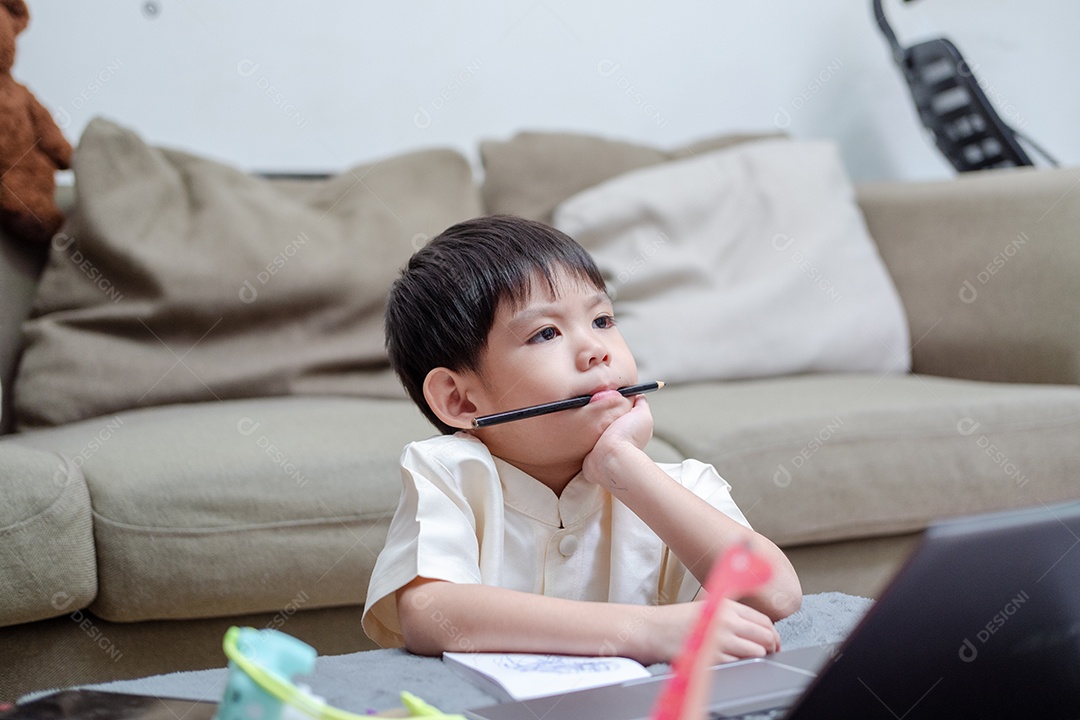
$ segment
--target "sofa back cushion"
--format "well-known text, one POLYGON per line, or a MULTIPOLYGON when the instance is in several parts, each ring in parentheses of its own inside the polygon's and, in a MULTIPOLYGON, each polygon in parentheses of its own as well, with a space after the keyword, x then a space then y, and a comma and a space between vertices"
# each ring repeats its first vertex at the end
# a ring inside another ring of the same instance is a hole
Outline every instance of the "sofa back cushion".
POLYGON ((450 150, 421 151, 361 167, 289 192, 266 180, 204 158, 147 145, 134 132, 97 118, 87 127, 73 162, 79 197, 67 223, 53 241, 30 320, 24 326, 26 347, 13 389, 19 428, 55 425, 135 407, 242 397, 326 393, 380 397, 403 396, 384 353, 382 327, 384 298, 399 269, 426 238, 481 211, 467 159, 450 150))
POLYGON ((560 132, 522 132, 505 141, 488 140, 481 143, 480 150, 485 176, 481 191, 486 211, 492 214, 511 214, 547 223, 552 221, 554 210, 560 203, 579 192, 623 173, 672 160, 692 157, 714 150, 763 139, 782 137, 781 133, 765 134, 731 134, 703 140, 671 150, 667 150, 589 135, 560 132))
POLYGON ((1080 304, 1074 301, 1080 281, 1080 197, 1076 167, 1056 168, 1008 168, 965 173, 946 181, 874 183, 861 186, 857 195, 870 229, 908 310, 913 341, 913 372, 996 382, 1080 384, 1080 304))
POLYGON ((910 343, 907 322, 900 299, 860 213, 836 146, 832 142, 774 139, 740 145, 625 173, 571 197, 556 208, 554 224, 589 249, 607 284, 623 336, 634 351, 640 377, 678 383, 822 372, 906 373, 910 368, 910 343))

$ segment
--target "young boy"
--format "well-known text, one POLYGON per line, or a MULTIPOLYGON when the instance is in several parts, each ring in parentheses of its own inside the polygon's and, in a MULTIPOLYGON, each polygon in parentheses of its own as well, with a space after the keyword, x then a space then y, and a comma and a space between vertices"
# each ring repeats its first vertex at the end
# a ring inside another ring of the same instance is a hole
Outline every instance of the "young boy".
POLYGON ((700 606, 694 600, 716 556, 732 544, 749 541, 774 567, 772 579, 751 596, 723 603, 716 626, 714 663, 762 655, 780 648, 772 622, 798 609, 802 592, 792 565, 774 544, 753 531, 729 495, 729 486, 710 466, 690 459, 678 464, 656 464, 642 451, 652 434, 652 416, 645 396, 624 397, 615 390, 639 381, 634 358, 618 330, 602 276, 586 251, 568 236, 546 225, 508 216, 491 216, 453 225, 414 255, 389 293, 385 339, 392 364, 412 399, 444 435, 408 445, 401 456, 403 493, 370 582, 362 627, 378 644, 433 655, 447 650, 627 655, 645 664, 673 659, 700 606), (584 407, 477 429, 471 423, 478 416, 586 394, 593 399, 584 407))

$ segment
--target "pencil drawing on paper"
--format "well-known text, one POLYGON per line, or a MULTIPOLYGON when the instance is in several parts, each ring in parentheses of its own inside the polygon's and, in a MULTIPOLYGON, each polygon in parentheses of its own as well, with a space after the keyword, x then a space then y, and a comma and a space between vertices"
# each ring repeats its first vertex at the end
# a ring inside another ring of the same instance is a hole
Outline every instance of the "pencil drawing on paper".
POLYGON ((563 674, 575 674, 608 672, 616 670, 619 664, 607 658, 597 658, 551 655, 538 655, 518 654, 511 656, 504 656, 497 659, 497 664, 508 670, 519 672, 539 672, 563 674))

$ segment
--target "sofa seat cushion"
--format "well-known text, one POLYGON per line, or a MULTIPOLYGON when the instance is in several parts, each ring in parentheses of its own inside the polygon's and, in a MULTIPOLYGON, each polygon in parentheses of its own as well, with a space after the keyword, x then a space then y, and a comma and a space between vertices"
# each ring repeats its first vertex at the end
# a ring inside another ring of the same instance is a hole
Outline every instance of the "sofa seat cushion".
POLYGON ((703 383, 667 388, 651 402, 657 435, 689 457, 712 463, 732 486, 733 497, 756 529, 783 546, 921 531, 934 519, 1080 498, 1080 387, 989 383, 913 375, 810 375, 725 383, 703 383))
POLYGON ((363 603, 367 582, 399 496, 398 457, 405 444, 436 432, 411 403, 406 401, 306 396, 147 408, 15 436, 12 441, 60 451, 81 467, 92 498, 100 590, 90 610, 112 621, 205 617, 268 611, 290 614, 298 609, 363 603))
POLYGON ((57 454, 22 446, 14 442, 0 441, 0 477, 3 481, 0 517, 0 626, 12 625, 56 616, 85 607, 97 594, 97 580, 89 492, 78 468, 57 454))

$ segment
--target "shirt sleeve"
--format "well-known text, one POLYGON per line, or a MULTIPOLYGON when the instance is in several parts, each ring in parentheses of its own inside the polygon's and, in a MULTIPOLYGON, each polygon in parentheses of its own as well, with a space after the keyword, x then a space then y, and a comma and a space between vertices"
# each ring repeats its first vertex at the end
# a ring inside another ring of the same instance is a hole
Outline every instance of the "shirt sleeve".
POLYGON ((487 474, 483 457, 455 457, 464 451, 466 455, 475 454, 472 442, 447 437, 408 445, 403 452, 401 462, 402 493, 388 532, 387 540, 378 557, 370 580, 362 623, 365 632, 382 647, 401 647, 403 642, 395 593, 418 576, 458 583, 481 583, 476 515, 463 488, 459 466, 464 462, 474 477, 487 474))
MULTIPOLYGON (((730 485, 720 476, 712 465, 691 459, 675 464, 660 465, 665 471, 686 488, 729 517, 747 528, 752 529, 749 523, 730 495, 730 485)), ((667 602, 687 602, 693 600, 701 589, 701 585, 694 576, 669 549, 665 549, 663 565, 661 571, 659 594, 662 605, 665 598, 674 599, 667 602)))
POLYGON ((731 487, 729 483, 721 477, 712 465, 695 460, 690 459, 680 463, 681 471, 680 482, 686 487, 711 505, 749 529, 753 529, 740 509, 736 504, 730 494, 731 487))

